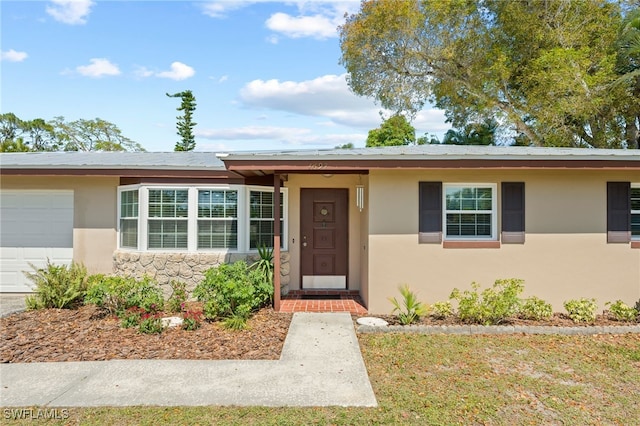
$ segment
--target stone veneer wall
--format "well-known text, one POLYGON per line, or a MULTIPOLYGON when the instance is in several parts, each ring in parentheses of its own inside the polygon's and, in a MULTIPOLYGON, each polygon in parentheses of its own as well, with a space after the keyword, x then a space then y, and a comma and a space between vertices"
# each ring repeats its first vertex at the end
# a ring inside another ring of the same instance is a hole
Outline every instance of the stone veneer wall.
MULTIPOLYGON (((165 293, 169 295, 171 291, 169 283, 173 280, 186 282, 188 291, 192 291, 195 286, 204 278, 205 271, 212 267, 225 263, 230 263, 240 260, 246 260, 249 265, 260 258, 256 253, 243 254, 237 253, 193 253, 139 252, 116 250, 113 256, 114 271, 116 275, 127 277, 142 278, 145 274, 154 279, 162 286, 165 293)), ((281 278, 281 295, 287 294, 290 281, 290 257, 288 252, 282 252, 280 272, 281 278)))

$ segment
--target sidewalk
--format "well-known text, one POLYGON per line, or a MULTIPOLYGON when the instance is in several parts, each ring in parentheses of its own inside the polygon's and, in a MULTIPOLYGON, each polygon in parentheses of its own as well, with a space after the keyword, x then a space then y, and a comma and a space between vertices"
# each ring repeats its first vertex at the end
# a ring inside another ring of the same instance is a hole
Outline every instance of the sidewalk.
POLYGON ((0 364, 0 406, 7 407, 44 406, 59 407, 129 406, 143 405, 176 406, 226 405, 249 406, 376 406, 377 404, 360 351, 351 316, 347 313, 295 313, 279 361, 124 360, 81 362, 0 364))

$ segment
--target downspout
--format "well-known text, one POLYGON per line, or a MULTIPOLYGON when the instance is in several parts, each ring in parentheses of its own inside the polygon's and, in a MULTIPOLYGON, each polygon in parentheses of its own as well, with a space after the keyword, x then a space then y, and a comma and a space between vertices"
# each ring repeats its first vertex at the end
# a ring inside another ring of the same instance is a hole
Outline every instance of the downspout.
POLYGON ((280 266, 281 262, 281 241, 280 234, 281 230, 280 203, 281 196, 280 193, 280 187, 281 183, 279 174, 274 173, 274 181, 273 185, 274 189, 274 206, 273 210, 274 226, 274 245, 273 249, 274 257, 274 263, 273 280, 274 290, 273 307, 276 312, 280 312, 280 302, 281 296, 280 292, 281 282, 280 266))

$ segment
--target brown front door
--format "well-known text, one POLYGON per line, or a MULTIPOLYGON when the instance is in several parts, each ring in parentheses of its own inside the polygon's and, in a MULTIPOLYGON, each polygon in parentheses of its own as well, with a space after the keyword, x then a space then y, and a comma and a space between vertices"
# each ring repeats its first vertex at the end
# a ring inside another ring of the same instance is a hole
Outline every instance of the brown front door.
POLYGON ((348 189, 302 188, 301 195, 300 221, 301 225, 301 272, 303 289, 320 288, 347 289, 348 253, 348 189))

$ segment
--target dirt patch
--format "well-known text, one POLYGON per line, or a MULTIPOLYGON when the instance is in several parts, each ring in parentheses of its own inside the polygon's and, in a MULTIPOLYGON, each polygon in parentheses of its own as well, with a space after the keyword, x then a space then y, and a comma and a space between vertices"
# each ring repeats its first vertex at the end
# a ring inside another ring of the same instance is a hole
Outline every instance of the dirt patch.
POLYGON ((291 319, 292 314, 274 312, 272 308, 265 308, 256 313, 249 321, 247 330, 239 331, 226 330, 217 322, 204 321, 199 330, 187 331, 180 328, 169 328, 158 334, 149 335, 140 333, 135 329, 123 329, 118 318, 106 314, 94 306, 84 306, 73 310, 51 309, 23 312, 0 319, 1 340, 0 345, 0 363, 34 362, 95 361, 118 359, 186 359, 209 360, 227 359, 234 360, 279 359, 291 319))

